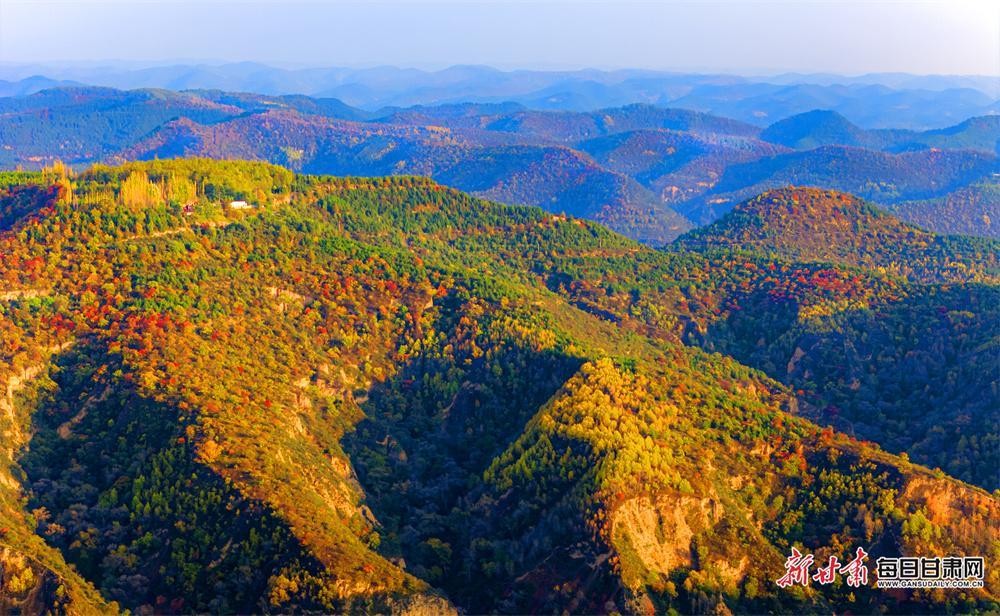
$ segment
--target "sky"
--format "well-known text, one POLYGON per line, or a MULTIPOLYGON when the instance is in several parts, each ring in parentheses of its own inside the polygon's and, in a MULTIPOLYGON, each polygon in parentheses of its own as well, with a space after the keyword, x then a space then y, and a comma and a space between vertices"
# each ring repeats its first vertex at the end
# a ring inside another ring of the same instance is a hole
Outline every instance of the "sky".
POLYGON ((431 2, 411 0, 329 1, 165 0, 0 0, 0 62, 60 64, 73 61, 202 62, 257 61, 279 65, 364 67, 382 65, 437 69, 457 64, 484 64, 506 69, 636 68, 764 74, 788 71, 825 72, 853 75, 874 72, 1000 75, 1000 2, 993 0, 727 0, 723 1, 457 0, 431 2))

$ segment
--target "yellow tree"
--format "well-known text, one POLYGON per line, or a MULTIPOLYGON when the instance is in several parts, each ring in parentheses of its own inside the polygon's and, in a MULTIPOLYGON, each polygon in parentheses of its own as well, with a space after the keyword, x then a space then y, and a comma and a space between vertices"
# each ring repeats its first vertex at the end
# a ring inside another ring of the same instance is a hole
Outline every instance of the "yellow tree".
POLYGON ((151 207, 155 205, 162 204, 163 196, 160 188, 149 180, 148 175, 142 171, 132 171, 122 183, 119 194, 122 204, 131 209, 141 209, 151 207))

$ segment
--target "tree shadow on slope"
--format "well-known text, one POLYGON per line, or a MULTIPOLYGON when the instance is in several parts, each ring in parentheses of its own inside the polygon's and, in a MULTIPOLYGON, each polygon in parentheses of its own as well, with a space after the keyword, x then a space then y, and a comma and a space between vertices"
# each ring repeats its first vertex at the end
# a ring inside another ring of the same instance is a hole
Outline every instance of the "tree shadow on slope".
POLYGON ((285 570, 316 567, 285 525, 263 504, 244 498, 234 487, 196 460, 193 444, 186 440, 185 424, 194 419, 185 412, 139 395, 129 381, 116 373, 118 360, 95 346, 82 346, 56 357, 48 378, 41 378, 33 398, 33 437, 20 462, 27 476, 25 484, 38 532, 107 597, 125 607, 162 613, 257 613, 267 608, 269 577, 285 570))
POLYGON ((43 209, 54 205, 65 193, 65 189, 58 185, 26 184, 28 185, 0 186, 0 230, 7 231, 43 209))
POLYGON ((508 545, 525 542, 516 555, 495 553, 501 543, 492 541, 506 522, 483 483, 483 474, 493 460, 513 442, 542 405, 579 369, 583 360, 566 352, 558 343, 541 348, 521 324, 505 318, 510 315, 469 313, 469 306, 445 306, 436 328, 445 334, 422 346, 392 379, 374 385, 362 406, 367 416, 343 440, 367 495, 366 501, 381 524, 378 550, 391 560, 402 561, 409 572, 446 591, 454 602, 473 612, 534 609, 530 602, 506 603, 515 577, 535 568, 550 554, 530 534, 531 526, 517 525, 520 531, 506 538, 508 545))
POLYGON ((940 468, 958 479, 992 490, 997 487, 997 470, 1000 437, 994 411, 1000 404, 996 383, 996 339, 998 332, 1000 298, 997 289, 982 285, 961 285, 944 287, 924 287, 919 295, 815 319, 799 320, 797 303, 790 301, 760 309, 752 305, 711 326, 707 338, 715 348, 765 372, 770 376, 804 392, 801 413, 821 425, 828 425, 860 439, 874 441, 893 454, 907 452, 916 463, 940 468))

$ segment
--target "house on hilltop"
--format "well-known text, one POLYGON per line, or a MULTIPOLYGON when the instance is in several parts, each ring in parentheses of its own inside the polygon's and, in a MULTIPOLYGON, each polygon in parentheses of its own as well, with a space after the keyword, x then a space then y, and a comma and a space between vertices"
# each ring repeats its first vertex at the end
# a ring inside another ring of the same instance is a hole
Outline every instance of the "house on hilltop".
POLYGON ((237 210, 252 209, 255 207, 244 200, 235 200, 229 202, 229 208, 237 210))

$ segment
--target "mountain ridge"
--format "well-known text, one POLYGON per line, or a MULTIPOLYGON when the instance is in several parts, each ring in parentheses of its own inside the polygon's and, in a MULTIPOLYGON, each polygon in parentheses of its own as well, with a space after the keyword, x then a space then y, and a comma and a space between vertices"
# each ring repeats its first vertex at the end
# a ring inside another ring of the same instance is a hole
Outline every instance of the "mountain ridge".
MULTIPOLYGON (((939 344, 938 319, 926 325, 903 296, 928 297, 927 287, 880 273, 778 260, 765 255, 656 251, 586 221, 477 199, 420 177, 348 178, 303 175, 259 162, 178 159, 0 176, 9 228, 1 232, 3 296, 1 373, 6 380, 41 362, 0 423, 5 433, 4 466, 17 481, 0 483, 2 540, 18 550, 41 554, 40 541, 69 565, 5 562, 27 586, 9 596, 69 609, 256 610, 471 611, 866 610, 887 600, 876 588, 784 590, 774 585, 790 546, 843 557, 843 546, 866 545, 874 556, 918 553, 982 554, 995 541, 1000 505, 985 491, 802 417, 827 395, 796 379, 787 383, 711 348, 742 354, 742 317, 756 336, 785 338, 790 296, 825 328, 838 321, 838 306, 900 311, 896 320, 939 344), (50 573, 73 579, 68 597, 44 586, 50 573), (230 200, 246 200, 252 208, 232 209, 230 200)), ((990 571, 984 590, 935 594, 918 590, 891 598, 898 609, 988 609, 995 604, 1000 573, 990 571)), ((955 469, 988 486, 988 451, 973 450, 955 469)), ((824 383, 839 376, 815 353, 800 357, 824 383)), ((948 318, 990 321, 989 301, 948 318)), ((964 365, 959 384, 977 383, 987 368, 964 365)), ((868 341, 894 358, 897 349, 879 337, 868 341)), ((926 397, 919 382, 904 382, 906 390, 926 397)), ((866 383, 873 397, 895 390, 866 383)))
POLYGON ((897 129, 865 130, 852 123, 839 113, 827 110, 814 110, 783 119, 768 127, 759 135, 763 140, 797 149, 813 149, 820 146, 833 145, 864 147, 893 152, 924 148, 945 147, 952 149, 972 149, 993 153, 1000 153, 1000 115, 987 115, 970 118, 958 124, 940 129, 921 131, 897 129))
POLYGON ((732 205, 759 192, 789 184, 817 185, 854 192, 887 208, 917 200, 924 205, 898 209, 899 213, 935 231, 953 231, 955 218, 962 220, 960 231, 987 236, 997 233, 990 225, 991 189, 969 194, 970 186, 992 186, 999 168, 994 153, 950 149, 987 141, 996 124, 987 118, 973 119, 942 132, 864 131, 858 135, 896 135, 904 143, 922 134, 926 144, 900 153, 838 145, 795 151, 759 139, 753 125, 699 113, 640 104, 585 113, 528 110, 516 104, 469 104, 426 107, 370 114, 334 100, 203 91, 175 92, 163 90, 122 91, 100 88, 50 90, 30 97, 0 99, 0 166, 39 168, 59 159, 78 167, 97 162, 188 155, 261 159, 309 172, 365 175, 382 174, 430 174, 457 187, 511 203, 539 205, 555 212, 585 215, 652 244, 665 244, 692 225, 711 223, 732 205), (474 175, 462 167, 479 169, 474 175))
MULTIPOLYGON (((912 226, 862 200, 847 194, 823 189, 795 187, 772 190, 737 205, 724 217, 708 226, 693 231, 677 240, 679 246, 690 249, 724 248, 750 251, 765 250, 796 261, 810 260, 888 270, 924 282, 949 281, 951 261, 983 264, 982 274, 991 284, 1000 280, 1000 262, 996 258, 1000 244, 990 240, 975 240, 958 236, 939 236, 912 226)), ((968 273, 964 271, 957 274, 959 280, 967 278, 968 273)))
MULTIPOLYGON (((784 75, 764 77, 666 72, 640 69, 557 71, 501 71, 491 67, 457 66, 434 72, 385 66, 367 69, 333 68, 279 69, 254 62, 223 65, 180 65, 134 68, 108 66, 72 69, 35 66, 24 68, 11 66, 0 72, 0 78, 17 81, 33 74, 122 88, 151 87, 256 91, 271 95, 292 94, 339 98, 372 111, 382 107, 474 101, 495 103, 513 100, 530 106, 584 111, 639 102, 687 107, 765 125, 778 119, 820 107, 833 108, 869 128, 900 126, 916 129, 939 128, 962 118, 996 111, 997 90, 994 79, 988 77, 880 75, 853 77, 821 75, 784 75)), ((31 92, 31 84, 20 87, 31 92)))

